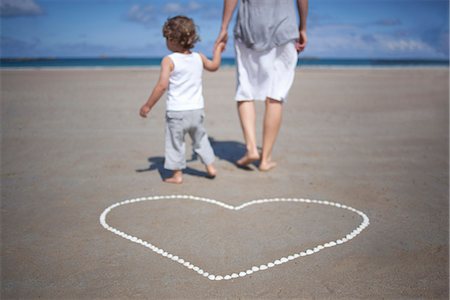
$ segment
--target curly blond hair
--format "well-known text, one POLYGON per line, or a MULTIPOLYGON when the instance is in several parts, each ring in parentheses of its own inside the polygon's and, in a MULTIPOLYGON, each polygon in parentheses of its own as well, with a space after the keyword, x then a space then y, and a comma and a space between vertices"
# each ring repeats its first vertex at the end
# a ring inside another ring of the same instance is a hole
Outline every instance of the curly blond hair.
POLYGON ((193 48, 196 42, 200 40, 200 39, 196 32, 196 27, 192 19, 185 16, 176 16, 168 19, 164 24, 162 32, 164 37, 169 40, 173 41, 177 44, 184 49, 189 49, 193 48))

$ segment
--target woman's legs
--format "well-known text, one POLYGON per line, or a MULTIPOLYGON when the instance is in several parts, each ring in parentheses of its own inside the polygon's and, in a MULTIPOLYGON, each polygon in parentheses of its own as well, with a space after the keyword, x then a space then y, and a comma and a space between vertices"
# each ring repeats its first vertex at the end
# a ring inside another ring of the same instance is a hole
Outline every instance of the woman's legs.
POLYGON ((259 154, 257 149, 256 138, 256 114, 254 101, 238 101, 237 105, 241 126, 243 133, 246 145, 247 151, 245 155, 240 159, 236 163, 241 166, 245 166, 259 159, 259 154))
POLYGON ((281 101, 275 100, 268 97, 265 102, 265 111, 263 129, 263 141, 261 163, 260 161, 259 169, 262 171, 267 171, 275 167, 276 163, 272 161, 272 152, 273 146, 275 142, 280 128, 282 116, 282 111, 283 105, 281 101))

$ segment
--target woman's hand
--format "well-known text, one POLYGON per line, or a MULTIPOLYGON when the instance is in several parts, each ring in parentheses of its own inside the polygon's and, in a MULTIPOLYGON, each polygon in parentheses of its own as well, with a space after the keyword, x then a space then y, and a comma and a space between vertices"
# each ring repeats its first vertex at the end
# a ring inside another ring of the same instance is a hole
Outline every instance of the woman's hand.
POLYGON ((302 52, 305 48, 307 44, 307 36, 306 31, 301 30, 300 32, 299 30, 299 39, 296 41, 295 46, 298 53, 302 52))
POLYGON ((219 34, 218 37, 215 42, 214 49, 221 43, 223 43, 224 44, 222 52, 224 50, 228 39, 228 34, 227 30, 223 29, 222 29, 219 34))

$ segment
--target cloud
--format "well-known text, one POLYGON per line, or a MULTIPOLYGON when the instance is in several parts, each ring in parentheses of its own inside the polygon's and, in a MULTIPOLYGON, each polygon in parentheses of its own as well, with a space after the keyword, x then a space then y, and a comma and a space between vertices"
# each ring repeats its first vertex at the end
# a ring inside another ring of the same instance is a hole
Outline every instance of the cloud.
POLYGON ((168 2, 162 6, 146 5, 142 5, 136 4, 131 6, 126 15, 126 19, 129 21, 135 22, 143 25, 148 26, 157 22, 161 19, 165 17, 180 14, 186 14, 198 12, 205 7, 199 3, 195 1, 190 1, 190 2, 183 4, 176 2, 168 2))
POLYGON ((397 19, 392 19, 386 18, 388 19, 382 19, 378 20, 373 23, 374 25, 383 26, 397 26, 402 24, 401 20, 397 19))
POLYGON ((20 57, 39 56, 43 54, 40 48, 41 44, 40 39, 35 39, 31 41, 27 41, 12 37, 6 36, 0 36, 0 57, 20 57))
POLYGON ((381 43, 381 46, 384 47, 388 50, 396 52, 417 52, 430 51, 434 50, 427 44, 419 40, 411 39, 387 39, 381 43))
POLYGON ((361 40, 369 44, 372 44, 377 42, 376 38, 371 34, 363 34, 365 35, 361 35, 361 40))
POLYGON ((201 9, 202 5, 195 1, 191 1, 185 5, 175 2, 170 2, 166 4, 163 8, 164 13, 175 14, 183 14, 195 12, 201 9))
POLYGON ((69 43, 59 43, 49 46, 37 38, 28 40, 7 36, 0 36, 0 57, 4 58, 45 57, 98 57, 102 56, 117 57, 138 57, 159 56, 167 55, 167 50, 165 43, 157 42, 133 45, 97 43, 80 41, 76 41, 69 43))
MULTIPOLYGON (((439 51, 433 43, 424 41, 421 37, 412 35, 399 36, 394 34, 384 33, 370 33, 355 27, 343 25, 333 28, 327 25, 311 28, 308 34, 309 40, 306 55, 328 57, 355 58, 368 58, 366 57, 379 58, 443 58, 443 51, 439 51)), ((442 41, 441 45, 445 44, 445 38, 433 37, 434 40, 442 41)))
POLYGON ((43 11, 41 7, 33 0, 1 0, 0 5, 0 17, 16 17, 31 16, 35 16, 42 15, 43 11))
POLYGON ((164 7, 164 12, 169 13, 181 13, 183 10, 183 6, 177 3, 167 3, 164 7))
POLYGON ((80 42, 76 42, 72 43, 65 43, 56 45, 51 49, 51 53, 55 56, 78 57, 98 57, 102 56, 111 57, 147 57, 151 54, 157 56, 161 56, 166 54, 167 50, 164 43, 150 43, 142 45, 104 44, 100 43, 80 42))
POLYGON ((140 23, 141 24, 148 25, 154 21, 156 17, 157 13, 157 12, 154 6, 150 5, 140 6, 142 5, 132 5, 127 14, 127 20, 134 22, 140 23))
POLYGON ((333 20, 333 18, 329 17, 316 15, 315 20, 314 18, 310 18, 312 28, 321 27, 339 27, 345 29, 345 28, 350 29, 355 29, 359 30, 376 26, 389 27, 399 26, 402 25, 402 21, 398 19, 389 19, 389 18, 372 21, 364 22, 356 22, 352 23, 348 22, 347 23, 343 22, 328 22, 333 20))
POLYGON ((436 49, 439 52, 443 54, 448 58, 449 54, 449 33, 448 26, 443 26, 439 27, 436 27, 430 28, 424 31, 421 35, 421 40, 430 45, 436 49))
POLYGON ((188 9, 191 11, 196 11, 202 8, 202 5, 197 2, 193 1, 190 1, 188 5, 188 9))

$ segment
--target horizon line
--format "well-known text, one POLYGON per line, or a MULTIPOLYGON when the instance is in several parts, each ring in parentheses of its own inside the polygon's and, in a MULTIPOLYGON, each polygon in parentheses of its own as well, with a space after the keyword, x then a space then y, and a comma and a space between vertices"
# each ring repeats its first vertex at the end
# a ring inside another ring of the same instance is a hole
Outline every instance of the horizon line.
MULTIPOLYGON (((97 56, 78 56, 80 57, 72 56, 51 56, 29 57, 25 56, 21 57, 0 57, 0 60, 44 60, 73 59, 73 60, 78 59, 138 59, 160 59, 165 56, 115 56, 99 55, 97 56)), ((359 58, 351 57, 326 57, 306 56, 304 57, 299 57, 299 59, 304 60, 372 60, 397 61, 401 60, 408 61, 416 60, 427 61, 436 61, 449 62, 449 58, 436 58, 406 57, 395 58, 389 57, 357 57, 359 58)), ((222 57, 222 59, 231 59, 235 60, 235 57, 222 57)))

